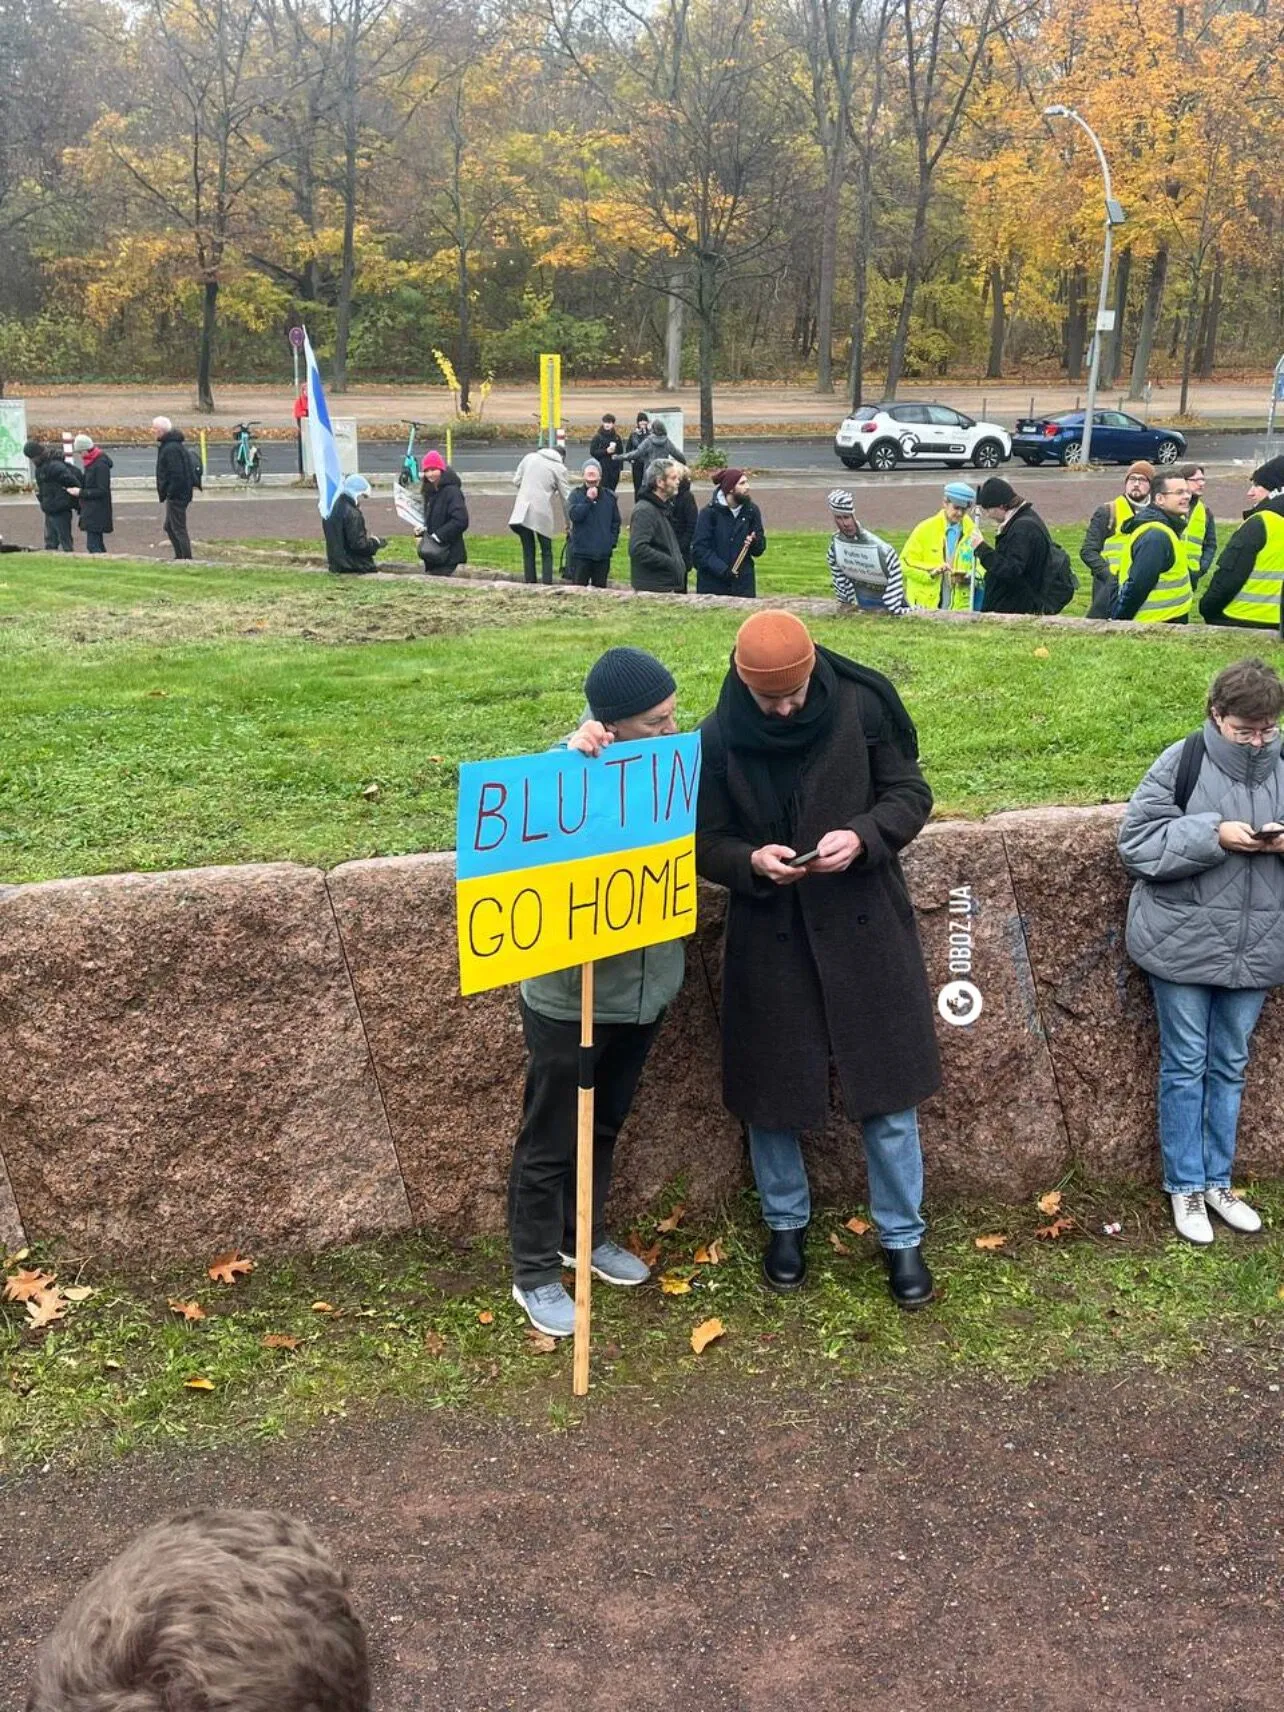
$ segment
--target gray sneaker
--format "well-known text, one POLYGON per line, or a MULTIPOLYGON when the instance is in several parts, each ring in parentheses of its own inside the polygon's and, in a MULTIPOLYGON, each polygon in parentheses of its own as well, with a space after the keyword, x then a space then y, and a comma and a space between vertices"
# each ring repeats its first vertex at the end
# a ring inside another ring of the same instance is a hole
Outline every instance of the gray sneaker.
MULTIPOLYGON (((592 1275, 605 1283, 625 1287, 633 1287, 646 1283, 650 1277, 650 1269, 644 1262, 628 1250, 608 1239, 592 1249, 590 1258, 592 1275)), ((574 1270, 576 1262, 574 1255, 561 1252, 562 1263, 574 1270)))
POLYGON ((524 1290, 515 1283, 512 1288, 512 1297, 525 1312, 535 1328, 546 1335, 556 1338, 573 1336, 575 1312, 573 1301, 559 1281, 524 1290))

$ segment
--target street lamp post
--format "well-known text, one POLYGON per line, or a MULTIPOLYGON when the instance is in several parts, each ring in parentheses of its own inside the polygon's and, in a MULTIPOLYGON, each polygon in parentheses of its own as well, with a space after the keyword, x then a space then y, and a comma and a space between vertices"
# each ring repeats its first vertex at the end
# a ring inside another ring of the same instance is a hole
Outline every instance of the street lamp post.
POLYGON ((1109 167, 1101 143, 1093 130, 1076 110, 1057 103, 1044 109, 1043 116, 1049 118, 1068 118, 1080 126, 1087 135, 1095 150, 1103 176, 1105 196, 1105 228, 1103 258, 1097 312, 1090 363, 1084 429, 1081 446, 1081 462, 1086 465, 1090 460, 1102 334, 1108 330, 1113 318, 1107 307, 1112 254, 1113 227, 1124 224, 1125 212, 1113 196, 1109 167))

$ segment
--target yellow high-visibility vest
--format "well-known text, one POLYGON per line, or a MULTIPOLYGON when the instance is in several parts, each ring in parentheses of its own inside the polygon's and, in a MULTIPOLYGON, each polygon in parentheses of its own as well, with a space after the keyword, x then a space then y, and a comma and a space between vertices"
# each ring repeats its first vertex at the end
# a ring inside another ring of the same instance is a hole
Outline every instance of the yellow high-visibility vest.
POLYGON ((1273 627, 1279 622, 1282 593, 1284 589, 1284 517, 1270 510, 1257 513, 1266 529, 1266 540, 1244 585, 1224 610, 1224 618, 1273 627))
MULTIPOLYGON (((900 554, 907 599, 912 606, 934 610, 942 607, 942 580, 938 566, 948 561, 951 569, 968 573, 970 578, 976 567, 975 553, 969 542, 974 525, 969 515, 963 518, 958 542, 952 560, 946 552, 947 519, 943 510, 914 526, 900 554)), ((946 608, 956 610, 969 610, 971 606, 971 580, 956 585, 951 582, 946 608)))
POLYGON ((1102 554, 1111 572, 1121 586, 1126 577, 1120 570, 1127 538, 1122 532, 1123 525, 1135 514, 1135 508, 1125 496, 1119 494, 1113 502, 1114 512, 1114 530, 1103 543, 1102 554))
POLYGON ((1193 581, 1199 577, 1202 555, 1207 533, 1207 510, 1202 500, 1194 498, 1191 505, 1189 516, 1182 538, 1186 546, 1190 575, 1193 581))
POLYGON ((1136 543, 1147 531, 1159 529, 1168 534, 1173 544, 1174 552, 1173 563, 1161 576, 1134 617, 1137 622, 1161 622, 1175 620, 1190 613, 1193 603, 1193 593, 1188 564, 1180 536, 1169 526, 1156 520, 1148 520, 1124 537, 1124 552, 1120 567, 1120 587, 1125 584, 1129 576, 1136 543))

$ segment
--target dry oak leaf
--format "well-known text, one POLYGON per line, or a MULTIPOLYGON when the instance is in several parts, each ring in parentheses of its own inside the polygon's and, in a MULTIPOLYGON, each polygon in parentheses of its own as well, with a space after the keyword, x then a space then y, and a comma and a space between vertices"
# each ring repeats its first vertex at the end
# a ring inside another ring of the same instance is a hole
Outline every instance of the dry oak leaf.
POLYGON ((690 1340, 693 1351, 698 1355, 712 1342, 724 1336, 725 1328, 721 1320, 715 1317, 704 1321, 693 1329, 690 1340))
POLYGON ((208 1276, 214 1281, 230 1285, 234 1284, 238 1276, 245 1275, 253 1271, 256 1264, 252 1259, 242 1256, 236 1249, 217 1256, 212 1260, 207 1269, 208 1276))
POLYGON ((1033 651, 1033 657, 1040 659, 1046 659, 1050 657, 1050 652, 1046 646, 1038 646, 1033 651))
POLYGON ((189 1301, 185 1302, 179 1299, 169 1298, 168 1306, 172 1312, 182 1316, 187 1321, 194 1322, 204 1319, 206 1315, 204 1310, 196 1301, 189 1301))
POLYGON ((868 1233, 873 1227, 871 1223, 855 1216, 845 1221, 844 1228, 858 1236, 862 1236, 868 1233))
POLYGON ((716 1240, 707 1246, 702 1246, 697 1249, 694 1256, 694 1262, 697 1264, 720 1265, 724 1258, 724 1253, 720 1244, 720 1240, 716 1240))
POLYGON ((1052 1215, 1059 1212, 1063 1198, 1062 1192, 1058 1190, 1052 1190, 1039 1197, 1037 1203, 1038 1210, 1046 1215, 1052 1215))
POLYGON ((831 1245, 837 1253, 844 1255, 850 1255, 852 1251, 848 1245, 842 1241, 836 1232, 828 1232, 828 1239, 831 1245))
POLYGON ((690 1280, 673 1274, 663 1274, 660 1279, 661 1292, 667 1295, 678 1295, 689 1293, 692 1287, 690 1280))
POLYGON ((657 1222, 656 1231, 662 1233, 670 1233, 675 1230, 685 1215, 686 1209, 685 1204, 680 1204, 665 1218, 657 1222))
POLYGON ((1074 1228, 1074 1220, 1067 1218, 1059 1218, 1048 1226, 1036 1228, 1034 1234, 1038 1239, 1055 1240, 1068 1231, 1074 1228))
POLYGON ((552 1353, 557 1347, 558 1340, 532 1326, 527 1328, 526 1339, 528 1346, 532 1351, 542 1354, 552 1353))
POLYGON ((184 1381, 184 1388, 205 1391, 212 1391, 216 1388, 214 1382, 205 1377, 195 1376, 184 1381))
POLYGON ((6 1279, 4 1294, 5 1300, 28 1302, 42 1293, 55 1282, 56 1274, 33 1269, 20 1271, 6 1279))
POLYGON ((489 1325, 493 1323, 494 1317, 493 1312, 489 1310, 483 1310, 478 1315, 478 1320, 481 1325, 489 1325))
POLYGON ((332 1304, 324 1301, 316 1301, 311 1304, 311 1311, 324 1314, 335 1314, 337 1311, 332 1304))
POLYGON ((37 1295, 27 1300, 26 1309, 33 1328, 43 1328, 65 1317, 67 1304, 61 1293, 55 1290, 43 1290, 37 1295))
POLYGON ((75 1286, 64 1289, 63 1293, 68 1301, 74 1303, 79 1303, 86 1300, 95 1293, 95 1288, 90 1286, 75 1286))
POLYGON ((23 1247, 12 1253, 5 1255, 3 1262, 3 1267, 5 1271, 25 1260, 29 1257, 30 1251, 29 1247, 23 1247))
POLYGON ((298 1348, 301 1341, 299 1337, 283 1334, 265 1334, 261 1340, 262 1347, 269 1349, 283 1349, 292 1351, 298 1348))
POLYGON ((654 1266, 660 1254, 661 1244, 657 1241, 648 1246, 644 1246, 639 1235, 636 1231, 631 1231, 627 1241, 627 1248, 649 1267, 654 1266))
POLYGON ((1007 1239, 1006 1235, 999 1233, 994 1233, 976 1237, 973 1245, 978 1249, 987 1251, 996 1250, 1006 1245, 1007 1239))
POLYGON ((439 1357, 444 1353, 446 1346, 446 1340, 440 1333, 431 1329, 424 1337, 424 1348, 430 1356, 439 1357))

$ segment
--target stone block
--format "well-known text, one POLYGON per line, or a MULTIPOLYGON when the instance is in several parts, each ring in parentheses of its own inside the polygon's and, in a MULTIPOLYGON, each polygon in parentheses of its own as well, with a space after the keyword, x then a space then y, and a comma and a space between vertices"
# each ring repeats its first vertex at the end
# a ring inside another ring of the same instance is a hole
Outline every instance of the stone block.
POLYGON ((27 1233, 57 1235, 84 1251, 123 1260, 187 1258, 230 1245, 320 1247, 408 1224, 407 1204, 322 874, 298 866, 277 864, 63 881, 13 889, 0 902, 0 1145, 27 1233))

